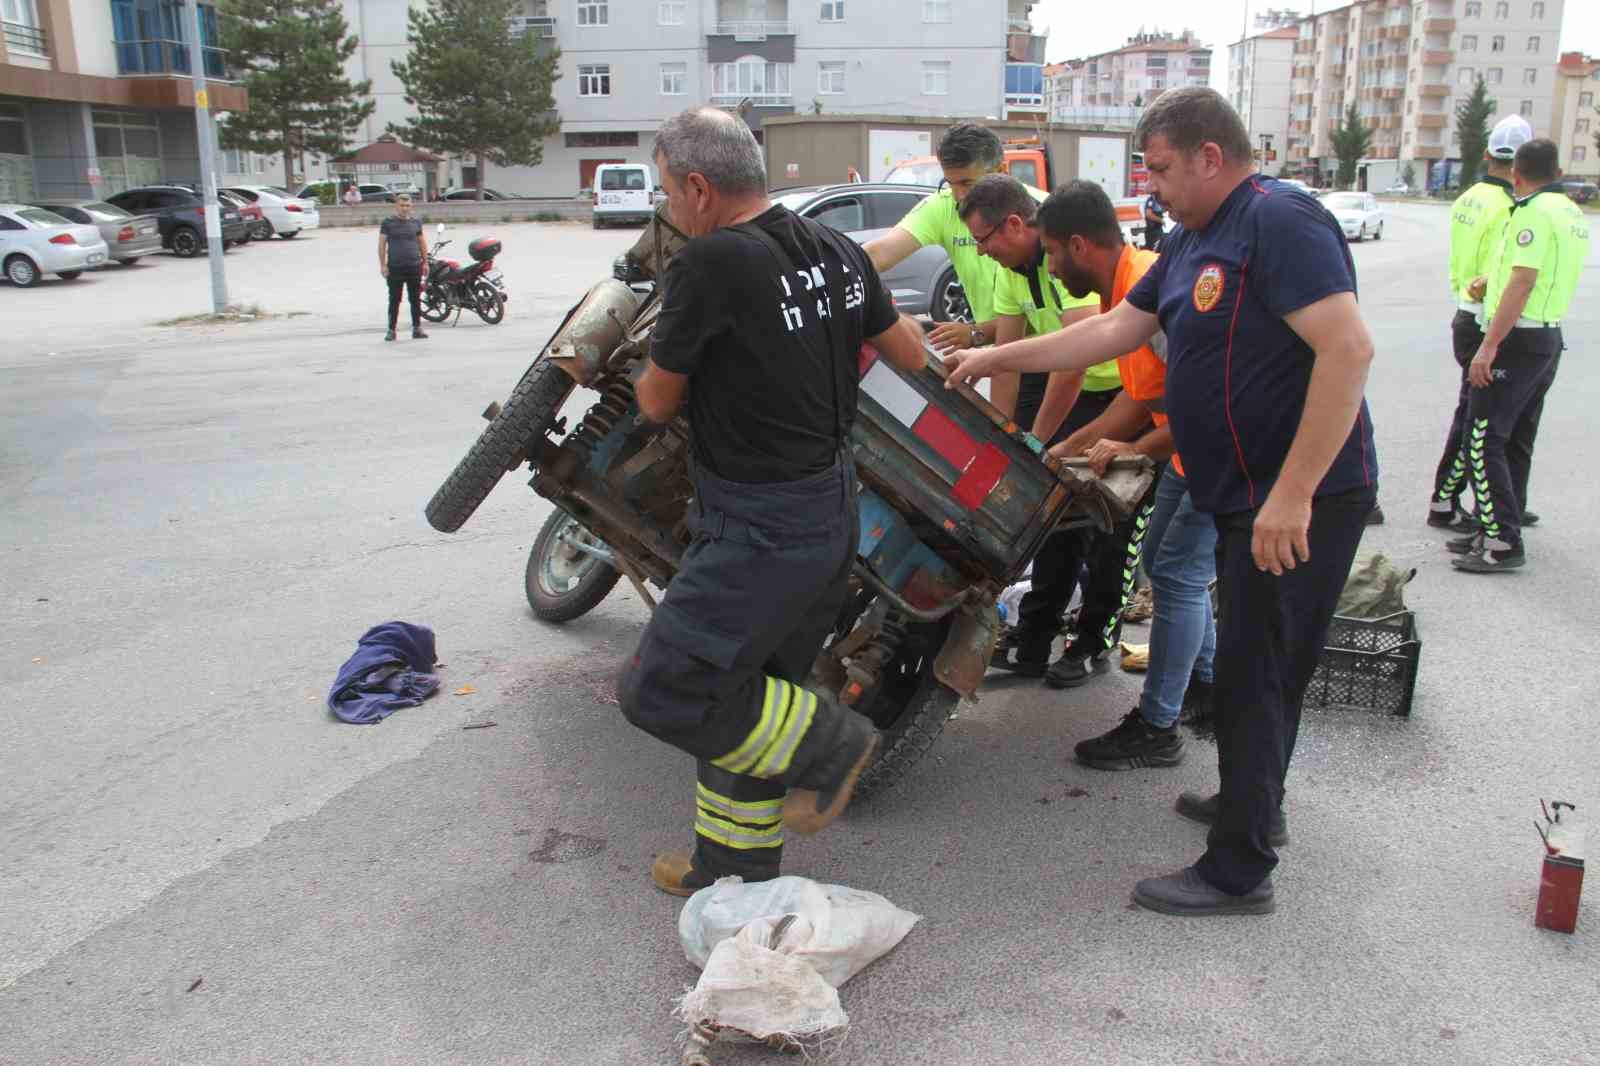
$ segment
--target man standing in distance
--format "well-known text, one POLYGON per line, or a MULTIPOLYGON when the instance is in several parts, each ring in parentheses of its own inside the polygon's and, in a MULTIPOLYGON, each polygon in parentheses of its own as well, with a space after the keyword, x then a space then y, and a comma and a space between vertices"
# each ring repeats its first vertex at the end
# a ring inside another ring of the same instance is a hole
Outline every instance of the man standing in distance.
POLYGON ((842 812, 879 742, 871 721, 802 684, 844 601, 859 534, 849 430, 856 414, 859 352, 864 340, 904 370, 925 366, 921 330, 897 313, 864 252, 852 240, 769 202, 761 150, 744 121, 716 108, 688 110, 660 126, 655 152, 673 224, 691 239, 668 263, 649 362, 636 390, 640 412, 654 423, 672 420, 687 398, 692 436, 695 535, 618 685, 622 711, 632 723, 698 759, 693 852, 666 852, 656 857, 652 880, 664 892, 684 897, 726 875, 758 882, 779 876, 784 828, 815 833, 842 812))
POLYGON ((1270 874, 1278 860, 1272 845, 1303 699, 1376 494, 1376 453, 1363 390, 1374 350, 1355 299, 1354 267, 1347 244, 1332 216, 1307 194, 1253 172, 1251 143, 1241 120, 1219 93, 1199 87, 1168 90, 1145 109, 1135 135, 1149 169, 1151 186, 1178 224, 1164 239, 1162 255, 1119 306, 1060 332, 989 351, 950 355, 950 386, 999 371, 1073 369, 1130 350, 1164 330, 1168 343, 1167 410, 1196 508, 1215 516, 1220 614, 1213 694, 1221 786, 1206 852, 1194 866, 1136 884, 1133 900, 1150 909, 1181 915, 1259 914, 1276 907, 1270 874))
POLYGON ((427 242, 421 223, 412 216, 412 202, 409 195, 401 194, 396 197, 396 214, 385 219, 381 225, 378 252, 380 271, 388 286, 387 330, 384 340, 395 341, 399 305, 403 288, 409 300, 413 339, 426 339, 428 335, 421 329, 420 286, 426 274, 428 258, 427 242))
POLYGON ((1453 201, 1451 212, 1449 269, 1451 288, 1459 305, 1451 324, 1453 355, 1460 369, 1457 403, 1437 471, 1427 520, 1429 525, 1465 533, 1477 532, 1476 520, 1462 512, 1459 499, 1468 482, 1467 418, 1471 388, 1467 378, 1468 366, 1482 344, 1482 294, 1473 295, 1469 290, 1475 280, 1488 274, 1491 254, 1496 250, 1514 202, 1512 167, 1517 148, 1533 138, 1532 129, 1522 116, 1512 115, 1501 120, 1491 132, 1484 159, 1487 174, 1453 201))

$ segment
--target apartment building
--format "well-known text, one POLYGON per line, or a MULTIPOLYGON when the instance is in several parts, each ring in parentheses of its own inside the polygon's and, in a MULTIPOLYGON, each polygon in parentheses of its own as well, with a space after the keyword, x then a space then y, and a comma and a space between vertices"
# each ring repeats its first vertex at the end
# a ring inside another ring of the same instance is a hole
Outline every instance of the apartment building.
MULTIPOLYGON (((107 195, 129 186, 163 180, 200 180, 190 67, 193 43, 186 11, 165 0, 0 0, 0 185, 0 202, 60 196, 107 195)), ((201 55, 208 78, 226 76, 211 4, 201 4, 201 55)), ((245 92, 235 85, 220 81, 209 89, 213 108, 240 110, 248 106, 245 92)))
POLYGON ((1300 30, 1295 26, 1279 27, 1229 45, 1226 95, 1246 126, 1261 169, 1275 174, 1286 162, 1290 120, 1294 53, 1300 30))
MULTIPOLYGON (((586 188, 601 162, 650 162, 655 131, 664 119, 701 102, 731 108, 748 98, 752 106, 746 120, 759 132, 764 117, 800 112, 991 117, 1042 106, 1042 44, 1033 45, 1027 0, 523 0, 509 32, 534 35, 561 48, 561 76, 554 93, 563 131, 546 141, 539 167, 489 168, 486 184, 519 194, 561 196, 586 188)), ((406 0, 344 0, 346 17, 362 45, 347 67, 352 81, 371 79, 376 108, 360 140, 373 141, 410 112, 390 64, 406 55, 406 0)), ((452 160, 448 165, 449 184, 471 184, 471 160, 452 160)), ((327 176, 327 163, 310 164, 312 178, 327 176)))
POLYGON ((1557 43, 1561 29, 1564 0, 1364 0, 1299 21, 1292 69, 1289 162, 1307 174, 1330 182, 1338 166, 1331 138, 1349 104, 1355 102, 1360 119, 1375 134, 1367 161, 1370 187, 1412 165, 1415 180, 1432 187, 1448 180, 1461 150, 1455 132, 1455 107, 1482 78, 1497 106, 1491 124, 1507 114, 1522 114, 1540 135, 1550 132, 1557 43))
POLYGON ((1052 121, 1120 126, 1133 126, 1141 108, 1167 88, 1210 84, 1212 49, 1200 43, 1188 29, 1176 35, 1162 31, 1142 32, 1128 39, 1122 48, 1049 66, 1047 74, 1047 111, 1052 121))
POLYGON ((1597 140, 1600 124, 1600 57, 1585 55, 1579 51, 1561 54, 1555 73, 1555 86, 1550 135, 1558 144, 1561 164, 1568 175, 1593 180, 1600 178, 1600 144, 1597 140))

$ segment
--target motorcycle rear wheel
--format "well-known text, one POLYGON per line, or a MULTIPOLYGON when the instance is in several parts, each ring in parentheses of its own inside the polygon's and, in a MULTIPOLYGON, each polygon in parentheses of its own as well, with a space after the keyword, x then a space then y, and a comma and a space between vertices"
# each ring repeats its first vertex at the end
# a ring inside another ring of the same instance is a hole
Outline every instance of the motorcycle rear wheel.
POLYGON ((475 311, 487 324, 498 324, 503 320, 505 312, 505 302, 491 284, 480 280, 473 286, 473 293, 476 304, 475 311))
POLYGON ((861 775, 854 796, 866 800, 895 786, 933 745, 959 703, 961 696, 934 677, 934 660, 950 629, 949 619, 936 623, 913 626, 913 637, 883 672, 881 684, 868 703, 855 709, 873 721, 882 737, 877 758, 861 775))
POLYGON ((543 621, 559 624, 574 620, 592 610, 609 594, 622 576, 618 570, 601 560, 570 546, 568 538, 578 537, 597 546, 600 542, 575 519, 557 508, 546 520, 531 549, 525 573, 525 590, 532 612, 543 621))
POLYGON ((576 383, 557 363, 541 359, 529 368, 505 404, 427 504, 425 512, 431 526, 441 532, 455 532, 465 523, 505 474, 518 465, 555 420, 576 383))

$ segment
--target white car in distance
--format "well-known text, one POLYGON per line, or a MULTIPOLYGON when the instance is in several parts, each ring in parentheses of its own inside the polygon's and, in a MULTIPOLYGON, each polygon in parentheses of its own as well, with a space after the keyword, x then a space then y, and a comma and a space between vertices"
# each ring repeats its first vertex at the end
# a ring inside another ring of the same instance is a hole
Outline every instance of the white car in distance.
POLYGON ((65 280, 75 280, 82 272, 105 264, 110 253, 98 226, 74 223, 46 209, 16 204, 0 204, 0 272, 17 287, 24 288, 37 284, 43 275, 53 273, 65 280))
POLYGON ((1361 192, 1333 192, 1324 196, 1321 201, 1338 222, 1348 240, 1357 243, 1369 237, 1377 241, 1382 238, 1384 219, 1382 208, 1373 194, 1361 192))
POLYGON ((251 235, 259 240, 275 235, 285 239, 292 239, 302 231, 317 229, 320 224, 319 204, 315 199, 295 197, 282 188, 262 185, 241 185, 227 189, 262 208, 263 219, 260 228, 251 235))

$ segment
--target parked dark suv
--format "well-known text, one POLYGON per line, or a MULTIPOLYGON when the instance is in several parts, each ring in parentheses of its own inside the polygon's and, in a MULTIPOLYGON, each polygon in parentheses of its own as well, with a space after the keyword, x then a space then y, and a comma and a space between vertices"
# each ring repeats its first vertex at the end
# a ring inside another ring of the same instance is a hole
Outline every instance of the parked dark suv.
MULTIPOLYGON (((204 254, 207 246, 202 195, 191 189, 175 185, 160 185, 130 189, 107 197, 106 201, 135 215, 154 215, 158 217, 162 245, 182 259, 204 254)), ((233 205, 221 204, 221 230, 225 247, 241 243, 248 237, 248 223, 233 205)))
POLYGON ((1575 202, 1581 204, 1588 203, 1600 196, 1600 188, 1595 183, 1581 179, 1569 179, 1562 180, 1562 187, 1565 194, 1575 202))

